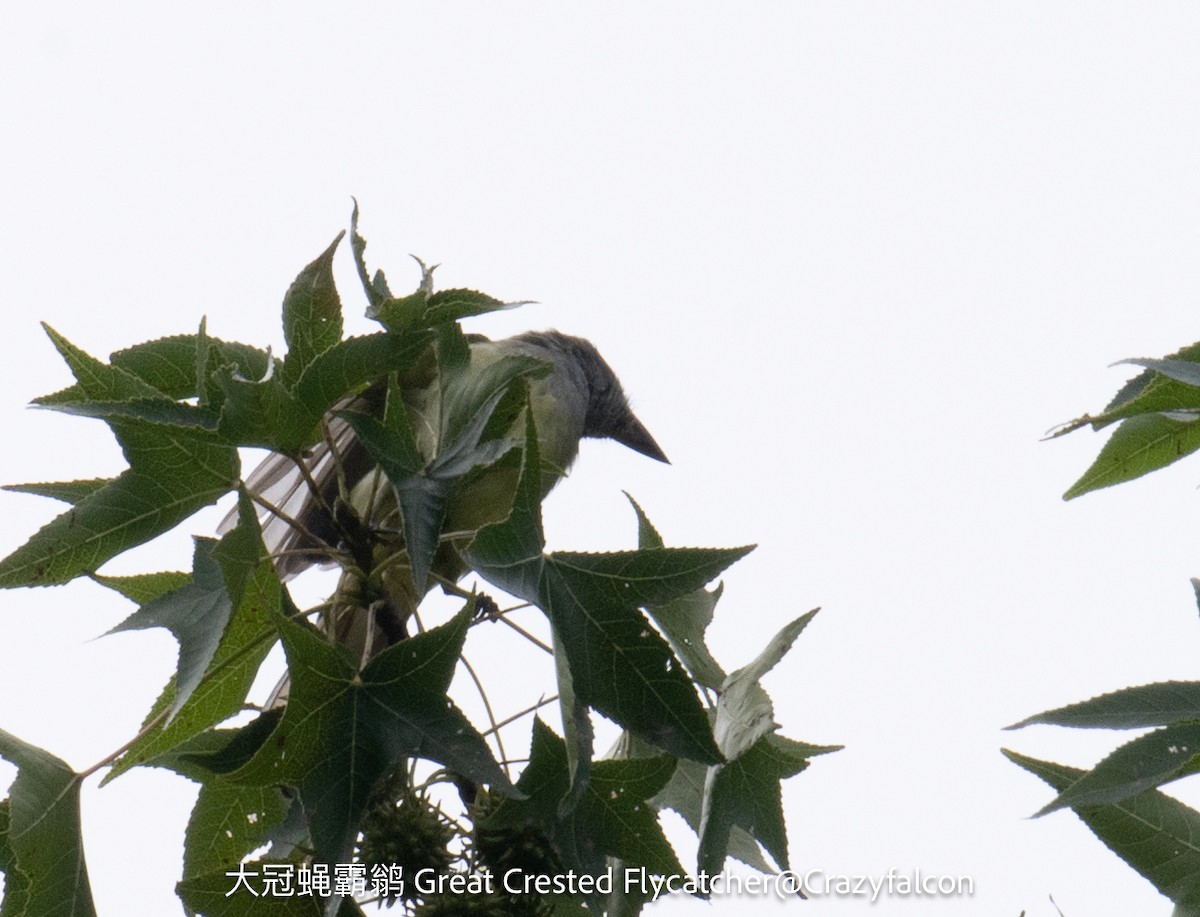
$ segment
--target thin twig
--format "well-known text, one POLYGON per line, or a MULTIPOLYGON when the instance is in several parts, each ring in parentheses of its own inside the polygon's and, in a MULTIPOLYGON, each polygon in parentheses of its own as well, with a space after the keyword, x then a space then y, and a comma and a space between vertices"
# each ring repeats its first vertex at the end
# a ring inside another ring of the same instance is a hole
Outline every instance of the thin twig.
POLYGON ((460 660, 473 681, 483 703, 491 728, 483 735, 493 734, 496 742, 499 755, 502 760, 507 756, 501 738, 498 731, 500 727, 497 723, 486 691, 480 679, 474 669, 464 655, 460 654, 460 660))
MULTIPOLYGON (((542 707, 555 702, 559 699, 559 695, 555 694, 541 700, 535 704, 527 708, 512 715, 494 726, 493 729, 502 729, 514 722, 536 711, 542 707)), ((490 729, 482 734, 486 737, 492 730, 490 729)))
POLYGON ((506 613, 502 613, 494 619, 500 621, 515 631, 536 646, 552 656, 555 653, 551 647, 525 629, 511 621, 506 617, 506 613))

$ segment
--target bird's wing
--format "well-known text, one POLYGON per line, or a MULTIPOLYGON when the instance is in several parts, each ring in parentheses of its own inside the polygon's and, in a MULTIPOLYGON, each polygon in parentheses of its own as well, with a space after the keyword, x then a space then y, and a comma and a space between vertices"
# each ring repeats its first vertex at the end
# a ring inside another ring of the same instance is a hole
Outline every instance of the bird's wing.
MULTIPOLYGON (((354 450, 356 441, 349 423, 331 413, 325 420, 328 436, 311 449, 302 460, 308 477, 291 457, 276 453, 269 455, 245 479, 247 492, 260 499, 258 513, 265 546, 281 577, 288 580, 311 566, 322 563, 322 554, 329 547, 320 539, 329 534, 328 510, 338 493, 337 471, 339 458, 354 450), (309 533, 319 536, 316 540, 309 533)), ((218 527, 218 534, 225 534, 237 524, 237 507, 227 514, 218 527)), ((334 406, 334 412, 350 406, 351 399, 334 406)))

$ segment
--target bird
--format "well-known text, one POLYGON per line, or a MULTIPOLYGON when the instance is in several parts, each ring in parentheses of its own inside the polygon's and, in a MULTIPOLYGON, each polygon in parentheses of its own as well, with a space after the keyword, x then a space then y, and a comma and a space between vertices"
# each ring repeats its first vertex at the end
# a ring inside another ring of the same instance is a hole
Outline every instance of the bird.
MULTIPOLYGON (((507 517, 517 482, 516 463, 501 463, 464 475, 452 484, 447 499, 442 541, 431 566, 431 583, 414 583, 403 553, 396 498, 347 418, 347 411, 382 417, 388 389, 385 379, 336 404, 325 420, 326 437, 300 458, 271 454, 245 479, 246 488, 267 510, 261 519, 264 541, 281 577, 288 580, 306 569, 348 554, 359 560, 357 579, 344 573, 337 593, 353 612, 339 612, 336 600, 327 616, 340 641, 350 643, 369 656, 372 640, 363 633, 361 608, 374 607, 373 619, 389 644, 404 637, 404 622, 436 582, 449 592, 469 568, 458 552, 482 526, 507 517)), ((529 358, 549 366, 548 372, 530 378, 527 401, 538 435, 543 497, 565 476, 578 455, 581 439, 608 438, 658 462, 670 463, 665 453, 635 414, 616 374, 591 341, 554 330, 524 332, 498 341, 470 334, 467 374, 474 377, 505 357, 529 358)), ((436 450, 441 404, 433 353, 425 364, 409 372, 403 385, 404 401, 417 445, 427 458, 436 450)), ((513 441, 524 441, 524 409, 509 427, 513 441)), ((232 513, 222 525, 227 530, 237 521, 232 513)))

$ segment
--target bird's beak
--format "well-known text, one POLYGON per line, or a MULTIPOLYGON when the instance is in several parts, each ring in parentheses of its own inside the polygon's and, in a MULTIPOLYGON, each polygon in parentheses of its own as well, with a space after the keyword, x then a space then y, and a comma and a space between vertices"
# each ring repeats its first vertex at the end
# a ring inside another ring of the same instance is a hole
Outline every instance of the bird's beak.
POLYGON ((664 463, 670 464, 669 459, 646 428, 632 413, 628 413, 618 429, 610 434, 611 438, 641 454, 664 463))

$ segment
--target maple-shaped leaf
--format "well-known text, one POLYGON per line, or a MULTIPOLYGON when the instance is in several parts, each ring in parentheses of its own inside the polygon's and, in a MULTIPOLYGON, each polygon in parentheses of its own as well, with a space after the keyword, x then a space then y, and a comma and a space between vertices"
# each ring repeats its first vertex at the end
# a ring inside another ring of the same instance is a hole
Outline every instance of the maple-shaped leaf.
POLYGON ((508 520, 482 528, 464 555, 475 571, 500 588, 543 609, 555 629, 568 663, 575 697, 632 732, 673 755, 713 763, 721 760, 708 720, 687 672, 667 643, 637 606, 665 603, 700 588, 750 549, 655 549, 607 554, 546 553, 540 512, 541 492, 540 462, 532 412, 527 412, 526 442, 516 497, 508 520))
POLYGON ((590 779, 570 811, 562 811, 561 802, 570 789, 566 744, 539 719, 535 719, 529 762, 516 784, 523 797, 505 799, 496 811, 482 822, 485 830, 521 830, 533 825, 550 842, 565 868, 597 877, 605 873, 609 857, 621 860, 630 868, 643 868, 656 875, 681 875, 683 870, 658 821, 656 810, 648 801, 666 785, 674 768, 674 760, 667 756, 593 762, 590 779))
MULTIPOLYGON (((1177 906, 1174 913, 1181 916, 1200 912, 1200 813, 1157 789, 1150 789, 1110 805, 1081 805, 1071 807, 1074 812, 1101 841, 1177 906)), ((1001 750, 1008 759, 1042 779, 1057 791, 1064 792, 1087 774, 1084 770, 1024 756, 1008 750, 1001 750)))
POLYGON ((261 664, 276 640, 276 623, 284 601, 284 592, 272 562, 266 555, 252 505, 244 493, 239 498, 239 522, 218 542, 197 538, 196 567, 190 583, 150 600, 116 630, 155 626, 168 627, 180 642, 179 666, 147 716, 144 726, 159 722, 159 728, 149 728, 128 748, 105 778, 105 782, 184 743, 197 734, 239 712, 261 664))
POLYGON ((0 865, 6 876, 6 890, 3 905, 3 915, 69 915, 73 917, 95 917, 81 837, 80 818, 80 778, 64 761, 0 729, 0 756, 16 765, 18 771, 7 799, 0 803, 0 865))
POLYGON ((709 769, 705 789, 704 808, 699 833, 698 868, 703 873, 714 875, 720 872, 729 851, 731 829, 738 827, 763 846, 781 868, 788 869, 787 839, 781 799, 781 781, 797 774, 806 768, 813 755, 834 751, 838 747, 814 746, 769 733, 735 760, 709 769))
POLYGON ((67 398, 62 394, 37 400, 42 406, 102 416, 112 429, 130 466, 125 472, 80 498, 73 507, 40 529, 22 546, 0 562, 0 587, 55 585, 96 570, 109 559, 168 530, 199 509, 216 501, 234 485, 240 470, 236 450, 206 428, 207 421, 190 424, 182 421, 183 415, 206 416, 203 410, 178 403, 138 376, 122 368, 96 360, 47 327, 48 333, 78 380, 67 398))
POLYGON ((473 612, 473 602, 448 623, 397 643, 381 653, 361 673, 347 648, 331 644, 309 625, 283 620, 279 626, 291 677, 291 688, 282 721, 263 747, 241 768, 229 775, 232 780, 260 785, 288 784, 297 788, 308 819, 317 859, 325 863, 344 862, 349 855, 369 793, 382 774, 402 757, 432 760, 472 781, 506 791, 513 789, 480 735, 446 695, 473 612))

